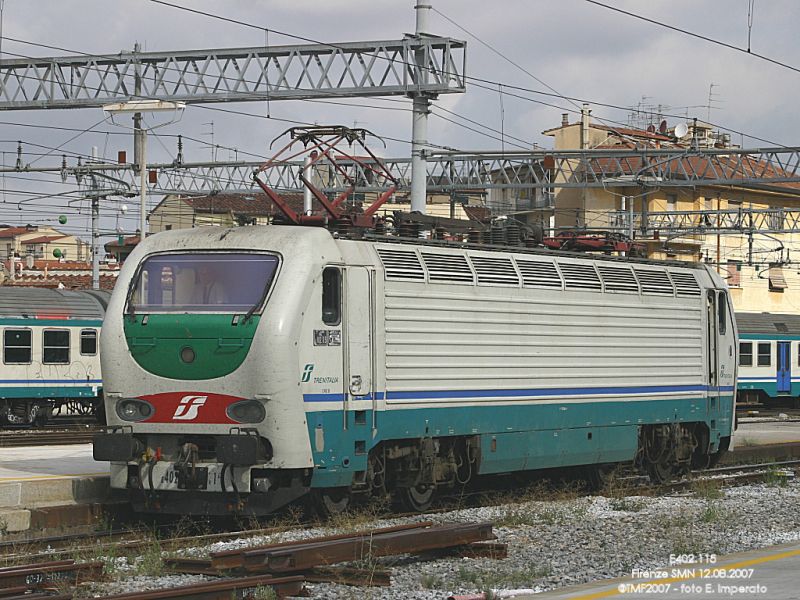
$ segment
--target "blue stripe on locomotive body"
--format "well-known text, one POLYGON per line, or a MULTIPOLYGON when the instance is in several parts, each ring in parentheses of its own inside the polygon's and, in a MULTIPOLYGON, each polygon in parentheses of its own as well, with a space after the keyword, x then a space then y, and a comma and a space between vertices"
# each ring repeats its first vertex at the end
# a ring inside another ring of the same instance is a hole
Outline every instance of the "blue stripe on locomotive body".
POLYGON ((341 410, 314 410, 307 413, 310 439, 322 442, 319 446, 312 445, 315 468, 312 487, 332 487, 349 485, 355 472, 367 469, 367 454, 355 454, 356 442, 365 441, 367 451, 384 440, 418 439, 424 437, 479 435, 481 442, 480 474, 493 474, 521 470, 541 469, 589 464, 632 461, 637 451, 639 425, 672 422, 705 422, 711 431, 712 450, 717 450, 721 438, 732 433, 733 395, 725 394, 709 409, 711 400, 705 396, 633 399, 627 398, 561 403, 509 405, 408 408, 379 411, 377 415, 377 429, 372 432, 373 414, 368 408, 359 423, 353 410, 347 412, 347 429, 343 428, 344 416, 341 410))

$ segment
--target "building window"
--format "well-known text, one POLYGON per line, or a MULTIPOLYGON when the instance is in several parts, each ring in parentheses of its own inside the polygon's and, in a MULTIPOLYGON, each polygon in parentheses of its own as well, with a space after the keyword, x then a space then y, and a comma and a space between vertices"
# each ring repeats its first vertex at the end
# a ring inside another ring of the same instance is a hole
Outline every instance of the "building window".
POLYGON ((4 363, 9 364, 30 364, 32 357, 32 348, 31 343, 32 337, 32 333, 30 329, 5 329, 3 339, 4 347, 4 363))
POLYGON ((45 330, 43 333, 43 364, 69 364, 70 346, 70 330, 45 330))
POLYGON ((341 299, 342 295, 341 290, 341 271, 335 267, 324 268, 322 282, 322 320, 327 325, 339 325, 341 321, 341 299))
POLYGON ((768 343, 758 343, 758 353, 757 366, 771 366, 771 343, 767 342, 768 343))
POLYGON ((80 331, 80 355, 97 355, 97 330, 91 329, 85 329, 80 331))
POLYGON ((752 342, 740 342, 739 347, 739 366, 753 366, 753 346, 752 342))

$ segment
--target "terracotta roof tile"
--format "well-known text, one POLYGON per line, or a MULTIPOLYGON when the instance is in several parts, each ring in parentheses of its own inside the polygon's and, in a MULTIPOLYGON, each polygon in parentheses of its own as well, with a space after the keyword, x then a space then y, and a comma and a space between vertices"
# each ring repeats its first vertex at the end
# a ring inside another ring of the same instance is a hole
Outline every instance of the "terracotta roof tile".
POLYGON ((30 229, 24 226, 20 227, 18 226, 15 226, 0 230, 0 238, 12 238, 18 235, 28 233, 32 233, 37 231, 36 227, 35 229, 30 229))
POLYGON ((55 240, 64 238, 69 236, 57 234, 59 235, 42 236, 35 238, 22 241, 25 244, 43 244, 48 243, 55 240))
MULTIPOLYGON (((197 197, 187 197, 181 198, 198 213, 223 214, 233 213, 235 215, 260 216, 273 216, 279 212, 277 208, 262 191, 249 194, 230 194, 222 193, 214 195, 197 197)), ((293 210, 301 213, 303 205, 303 194, 281 194, 293 210)))
MULTIPOLYGON (((19 287, 39 287, 53 289, 57 289, 61 283, 65 289, 91 289, 91 275, 68 275, 50 276, 46 278, 42 275, 24 276, 11 280, 6 280, 3 285, 19 287)), ((100 289, 109 291, 113 290, 115 284, 118 278, 114 275, 101 274, 100 279, 100 289)))

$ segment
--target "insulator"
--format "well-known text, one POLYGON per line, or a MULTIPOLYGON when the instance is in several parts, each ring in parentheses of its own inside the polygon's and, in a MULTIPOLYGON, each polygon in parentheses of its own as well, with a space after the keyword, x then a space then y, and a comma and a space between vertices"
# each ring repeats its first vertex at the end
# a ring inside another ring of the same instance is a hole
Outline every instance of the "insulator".
POLYGON ((415 238, 419 238, 420 226, 418 223, 410 222, 407 221, 400 224, 399 229, 399 233, 400 237, 415 238))
POLYGON ((496 245, 506 245, 506 234, 505 229, 501 226, 492 226, 491 229, 490 236, 491 244, 496 245))
POLYGON ((341 238, 347 238, 351 237, 352 231, 351 222, 347 219, 342 219, 336 222, 336 230, 341 238))
POLYGON ((447 230, 443 227, 436 227, 434 230, 434 239, 440 240, 444 240, 446 236, 447 230))
POLYGON ((519 246, 521 242, 520 233, 520 228, 519 224, 515 221, 508 221, 506 226, 506 230, 507 244, 510 246, 519 246))
POLYGON ((375 222, 374 230, 375 234, 380 235, 386 235, 386 223, 384 219, 380 218, 375 222))
POLYGON ((482 244, 482 231, 475 229, 469 229, 467 233, 469 243, 476 244, 482 244))

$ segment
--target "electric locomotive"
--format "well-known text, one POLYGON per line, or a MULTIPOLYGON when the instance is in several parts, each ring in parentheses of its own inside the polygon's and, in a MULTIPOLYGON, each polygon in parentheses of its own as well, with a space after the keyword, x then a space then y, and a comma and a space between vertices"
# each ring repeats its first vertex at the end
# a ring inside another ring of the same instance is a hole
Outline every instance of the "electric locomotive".
POLYGON ((710 463, 730 447, 734 421, 738 334, 725 282, 706 265, 461 244, 435 243, 374 236, 367 240, 340 239, 325 228, 270 225, 222 229, 212 227, 162 232, 144 240, 126 261, 108 308, 101 339, 108 430, 95 438, 94 458, 111 462, 111 487, 126 492, 137 510, 179 514, 265 514, 306 496, 326 512, 343 511, 354 498, 389 495, 411 509, 424 510, 439 491, 467 484, 478 476, 584 465, 600 473, 618 463, 633 463, 659 481, 710 463))
POLYGON ((77 291, 0 286, 0 329, 2 333, 3 375, 0 379, 0 423, 6 426, 27 426, 44 423, 56 412, 88 415, 102 413, 102 385, 98 342, 106 303, 109 297, 108 292, 77 291))

